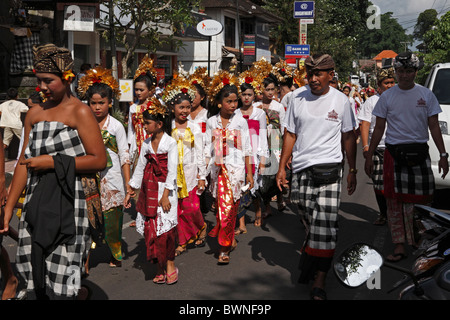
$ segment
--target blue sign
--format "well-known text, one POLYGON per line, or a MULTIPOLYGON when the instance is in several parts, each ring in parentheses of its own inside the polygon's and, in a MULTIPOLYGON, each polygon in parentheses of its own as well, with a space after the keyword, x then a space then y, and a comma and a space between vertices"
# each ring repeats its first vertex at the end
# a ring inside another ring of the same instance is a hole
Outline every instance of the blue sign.
POLYGON ((294 4, 294 18, 306 19, 313 18, 314 18, 314 1, 295 1, 294 4))
POLYGON ((292 44, 286 44, 285 47, 285 57, 288 58, 302 58, 310 55, 310 45, 292 44))

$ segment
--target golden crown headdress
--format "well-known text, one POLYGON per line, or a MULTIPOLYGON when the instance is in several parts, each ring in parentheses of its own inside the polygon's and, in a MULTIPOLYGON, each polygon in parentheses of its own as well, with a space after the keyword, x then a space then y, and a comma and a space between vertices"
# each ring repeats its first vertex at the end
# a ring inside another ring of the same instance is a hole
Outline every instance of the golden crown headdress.
MULTIPOLYGON (((157 78, 157 73, 154 67, 154 60, 148 57, 147 53, 144 58, 142 60, 134 75, 134 80, 140 76, 142 75, 146 75, 148 71, 156 80, 157 78)), ((154 86, 158 85, 156 84, 158 83, 153 83, 154 86)))
POLYGON ((293 74, 294 72, 292 67, 287 64, 285 60, 280 60, 280 61, 276 63, 273 67, 272 72, 275 76, 280 84, 285 83, 289 78, 293 78, 293 74))
POLYGON ((168 115, 169 113, 168 108, 163 104, 160 101, 157 97, 153 95, 154 96, 149 97, 142 105, 144 107, 144 111, 148 111, 151 115, 156 115, 160 114, 164 117, 168 115))
POLYGON ((249 70, 244 71, 239 74, 239 84, 241 85, 245 83, 251 85, 256 95, 258 95, 262 94, 262 90, 261 85, 263 80, 263 76, 260 74, 256 73, 254 68, 247 69, 249 70))
POLYGON ((95 67, 86 71, 84 76, 79 80, 78 85, 78 92, 83 98, 90 87, 96 83, 103 83, 107 85, 111 88, 113 92, 113 96, 117 99, 119 99, 121 95, 118 82, 113 76, 111 70, 99 66, 95 67))
POLYGON ((189 80, 183 76, 175 73, 172 80, 166 86, 163 92, 162 98, 165 103, 168 104, 179 94, 184 93, 189 95, 192 101, 195 99, 196 91, 195 89, 189 80))
POLYGON ((191 74, 190 74, 188 78, 191 84, 199 84, 205 91, 206 92, 211 81, 211 78, 208 74, 207 67, 197 67, 195 71, 191 74))
POLYGON ((303 65, 299 65, 293 72, 293 78, 295 85, 296 83, 298 87, 302 87, 302 86, 306 85, 305 79, 306 75, 306 67, 303 65))
POLYGON ((227 85, 233 85, 237 87, 239 93, 240 91, 238 78, 234 75, 224 70, 219 70, 214 76, 210 84, 208 95, 208 96, 210 100, 211 104, 213 104, 216 97, 223 88, 227 85))

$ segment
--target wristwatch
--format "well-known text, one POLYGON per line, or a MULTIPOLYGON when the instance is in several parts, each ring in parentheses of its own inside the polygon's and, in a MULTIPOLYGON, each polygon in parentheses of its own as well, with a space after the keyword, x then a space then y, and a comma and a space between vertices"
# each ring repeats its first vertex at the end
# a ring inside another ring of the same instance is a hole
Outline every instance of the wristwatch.
POLYGON ((349 171, 349 173, 352 173, 357 174, 358 170, 354 168, 350 168, 349 171))
POLYGON ((444 153, 440 153, 440 157, 443 157, 448 158, 449 156, 450 155, 446 152, 444 153))

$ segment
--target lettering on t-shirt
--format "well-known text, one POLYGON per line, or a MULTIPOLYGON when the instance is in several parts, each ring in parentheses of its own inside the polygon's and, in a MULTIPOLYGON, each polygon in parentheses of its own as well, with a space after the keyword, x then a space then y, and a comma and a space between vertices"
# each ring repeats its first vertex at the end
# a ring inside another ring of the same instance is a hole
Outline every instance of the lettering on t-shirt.
POLYGON ((339 121, 338 118, 338 113, 333 109, 332 111, 328 112, 328 116, 326 120, 331 121, 337 122, 339 121))

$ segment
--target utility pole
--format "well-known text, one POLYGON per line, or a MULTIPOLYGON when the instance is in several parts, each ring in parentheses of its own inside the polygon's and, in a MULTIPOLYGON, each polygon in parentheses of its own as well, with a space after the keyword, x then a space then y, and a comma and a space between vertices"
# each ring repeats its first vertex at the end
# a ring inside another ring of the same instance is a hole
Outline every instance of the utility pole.
MULTIPOLYGON (((109 0, 109 25, 110 38, 109 40, 110 44, 110 48, 112 63, 112 68, 111 66, 113 78, 114 77, 118 82, 118 69, 117 65, 116 44, 115 38, 114 23, 114 9, 113 0, 109 0)), ((118 107, 118 103, 117 99, 114 99, 114 107, 116 108, 118 107)))

